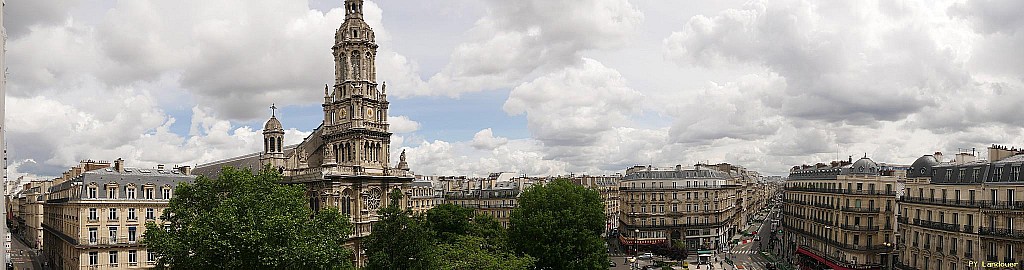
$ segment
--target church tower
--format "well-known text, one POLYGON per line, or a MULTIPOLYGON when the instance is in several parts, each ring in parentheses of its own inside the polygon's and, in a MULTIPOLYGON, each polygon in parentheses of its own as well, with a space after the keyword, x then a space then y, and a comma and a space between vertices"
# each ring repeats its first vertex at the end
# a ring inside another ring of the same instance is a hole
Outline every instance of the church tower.
POLYGON ((375 42, 374 32, 363 19, 363 0, 345 0, 344 5, 346 16, 345 20, 337 30, 333 50, 336 77, 333 87, 325 87, 323 107, 324 111, 323 154, 323 167, 337 167, 340 172, 350 171, 371 174, 384 175, 388 173, 390 136, 387 120, 388 104, 385 93, 386 85, 381 85, 379 89, 376 79, 375 59, 378 46, 375 42))
POLYGON ((266 122, 263 130, 264 140, 264 150, 261 157, 261 165, 269 164, 274 168, 278 168, 279 170, 283 170, 286 158, 283 151, 283 143, 284 131, 281 123, 276 117, 277 106, 273 105, 270 107, 272 110, 272 117, 266 122))

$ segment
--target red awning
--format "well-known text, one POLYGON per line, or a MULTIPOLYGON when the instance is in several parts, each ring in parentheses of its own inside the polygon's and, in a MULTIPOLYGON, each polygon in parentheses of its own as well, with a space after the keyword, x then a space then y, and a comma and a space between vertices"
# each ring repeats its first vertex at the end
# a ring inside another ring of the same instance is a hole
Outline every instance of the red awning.
POLYGON ((845 267, 838 265, 827 259, 820 256, 809 250, 804 249, 798 246, 797 252, 808 256, 816 260, 825 264, 831 268, 837 270, 865 270, 863 269, 856 269, 845 267))

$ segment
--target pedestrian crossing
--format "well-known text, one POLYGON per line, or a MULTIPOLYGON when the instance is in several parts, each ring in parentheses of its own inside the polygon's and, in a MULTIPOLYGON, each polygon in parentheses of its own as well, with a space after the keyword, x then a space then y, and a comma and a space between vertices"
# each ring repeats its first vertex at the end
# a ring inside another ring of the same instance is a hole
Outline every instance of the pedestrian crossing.
POLYGON ((732 250, 727 252, 729 254, 754 254, 758 253, 758 251, 750 250, 738 250, 740 251, 734 250, 732 250))

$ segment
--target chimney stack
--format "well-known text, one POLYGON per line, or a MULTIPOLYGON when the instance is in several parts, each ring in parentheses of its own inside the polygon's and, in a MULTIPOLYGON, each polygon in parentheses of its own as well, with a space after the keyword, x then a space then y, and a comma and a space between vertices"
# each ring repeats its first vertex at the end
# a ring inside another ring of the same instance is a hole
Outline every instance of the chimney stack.
POLYGON ((124 162, 122 158, 119 158, 114 161, 114 170, 120 173, 120 172, 124 172, 124 162))
POLYGON ((185 175, 191 175, 191 170, 193 169, 189 166, 181 166, 177 168, 179 172, 185 175))

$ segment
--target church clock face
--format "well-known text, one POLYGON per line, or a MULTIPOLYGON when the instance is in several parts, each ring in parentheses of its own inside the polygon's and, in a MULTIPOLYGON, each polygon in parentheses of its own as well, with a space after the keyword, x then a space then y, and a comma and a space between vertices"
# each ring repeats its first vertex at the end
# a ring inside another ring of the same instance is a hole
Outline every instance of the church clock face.
POLYGON ((363 204, 367 210, 372 211, 379 209, 381 200, 381 194, 380 190, 376 188, 371 188, 367 194, 363 199, 363 204))

